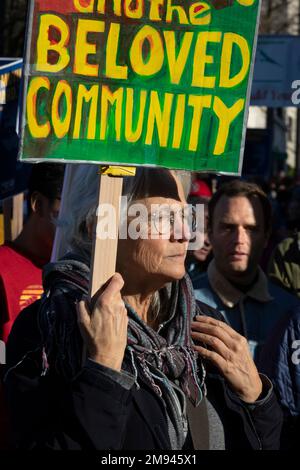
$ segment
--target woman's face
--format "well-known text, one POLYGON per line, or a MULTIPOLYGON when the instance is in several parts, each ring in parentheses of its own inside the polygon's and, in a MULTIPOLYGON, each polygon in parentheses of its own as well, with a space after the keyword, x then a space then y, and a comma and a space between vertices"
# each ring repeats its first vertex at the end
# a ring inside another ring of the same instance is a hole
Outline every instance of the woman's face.
MULTIPOLYGON (((145 209, 144 216, 138 226, 143 238, 133 239, 129 236, 124 240, 119 240, 117 266, 117 271, 121 273, 125 281, 125 285, 141 291, 161 288, 168 282, 182 278, 185 273, 185 260, 190 234, 189 228, 182 218, 183 211, 186 206, 186 201, 181 183, 174 177, 177 189, 177 195, 174 195, 174 191, 170 191, 171 198, 162 197, 158 195, 134 201, 134 204, 142 205, 145 209)), ((128 221, 128 228, 130 233, 130 224, 134 224, 136 219, 129 216, 128 221)))

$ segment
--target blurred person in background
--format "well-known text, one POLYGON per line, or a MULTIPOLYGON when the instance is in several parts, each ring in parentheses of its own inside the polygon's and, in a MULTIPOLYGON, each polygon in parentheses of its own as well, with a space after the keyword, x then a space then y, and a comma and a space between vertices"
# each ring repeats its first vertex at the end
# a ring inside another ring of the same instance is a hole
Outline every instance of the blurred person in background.
POLYGON ((272 211, 270 202, 265 193, 257 185, 238 180, 233 180, 222 185, 209 201, 209 237, 212 245, 214 257, 209 266, 207 273, 193 283, 195 291, 196 298, 221 312, 226 322, 238 332, 248 339, 249 344, 254 360, 258 360, 260 349, 277 322, 299 305, 299 300, 268 280, 259 264, 263 252, 268 242, 272 219, 272 211))
POLYGON ((287 290, 291 293, 300 297, 300 186, 296 186, 292 192, 291 199, 288 205, 288 219, 287 224, 290 231, 291 235, 279 243, 274 250, 270 261, 269 262, 268 273, 271 280, 287 290))
POLYGON ((55 231, 55 222, 59 212, 64 173, 64 164, 41 163, 33 165, 28 187, 28 218, 19 236, 12 242, 6 242, 0 249, 0 339, 6 342, 13 322, 21 310, 41 296, 42 292, 42 267, 50 261, 55 231))
MULTIPOLYGON (((55 231, 55 222, 59 212, 64 173, 64 164, 40 163, 33 166, 28 186, 28 218, 19 236, 12 242, 7 242, 0 247, 0 340, 6 342, 13 324, 22 309, 41 297, 43 291, 42 282, 42 269, 50 260, 55 231)), ((1 382, 0 385, 0 449, 9 448, 8 435, 9 424, 6 411, 6 407, 1 382)), ((0 379, 3 372, 3 365, 0 369, 0 379)))
POLYGON ((203 226, 197 227, 201 235, 199 241, 202 246, 198 249, 188 251, 186 261, 186 268, 188 273, 191 278, 192 282, 204 273, 205 273, 212 258, 212 249, 208 235, 208 203, 212 195, 212 191, 207 182, 196 178, 193 183, 187 202, 195 207, 195 209, 198 204, 203 206, 204 215, 203 226))

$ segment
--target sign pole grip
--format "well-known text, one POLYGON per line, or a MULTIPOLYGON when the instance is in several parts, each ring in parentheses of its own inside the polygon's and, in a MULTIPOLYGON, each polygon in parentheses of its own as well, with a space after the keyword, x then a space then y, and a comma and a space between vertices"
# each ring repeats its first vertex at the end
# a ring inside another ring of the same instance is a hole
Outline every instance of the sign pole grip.
POLYGON ((23 210, 24 194, 20 192, 20 194, 13 196, 10 198, 4 199, 3 204, 4 226, 4 237, 5 241, 11 241, 15 240, 22 230, 23 226, 23 210))
POLYGON ((112 177, 107 175, 101 174, 99 178, 99 193, 96 220, 94 228, 93 245, 91 264, 91 277, 89 295, 90 300, 93 296, 101 287, 116 271, 116 264, 118 240, 118 233, 120 206, 120 200, 122 193, 123 177, 112 177), (108 204, 114 208, 116 217, 115 224, 116 232, 114 237, 105 239, 101 238, 99 227, 100 220, 99 213, 99 207, 104 204, 108 204))

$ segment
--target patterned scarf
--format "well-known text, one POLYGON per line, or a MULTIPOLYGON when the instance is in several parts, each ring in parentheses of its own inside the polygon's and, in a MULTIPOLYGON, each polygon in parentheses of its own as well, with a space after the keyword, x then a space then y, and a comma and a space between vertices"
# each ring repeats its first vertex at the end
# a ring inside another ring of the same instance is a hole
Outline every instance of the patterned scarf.
MULTIPOLYGON (((197 356, 192 347, 191 332, 191 323, 196 311, 196 303, 193 295, 191 295, 192 287, 190 279, 187 275, 183 280, 171 284, 168 294, 169 301, 166 307, 168 311, 167 320, 159 326, 158 331, 154 330, 145 323, 127 303, 126 305, 129 318, 127 349, 131 355, 133 365, 138 367, 139 373, 148 384, 158 395, 162 397, 161 378, 158 382, 154 378, 159 369, 165 385, 168 381, 177 382, 185 394, 195 405, 199 404, 202 398, 202 392, 205 372, 201 363, 201 381, 199 377, 199 373, 197 365, 197 356)), ((136 379, 138 384, 138 377, 136 373, 136 379)))
MULTIPOLYGON (((205 392, 205 370, 201 362, 192 348, 191 332, 191 321, 197 314, 201 314, 196 304, 190 279, 188 275, 180 281, 172 283, 165 290, 164 295, 168 300, 163 304, 167 310, 163 317, 167 319, 156 331, 147 325, 127 303, 126 305, 129 319, 128 330, 128 341, 123 364, 123 368, 134 374, 137 387, 145 383, 163 400, 166 407, 169 420, 176 436, 173 448, 181 448, 184 442, 185 434, 184 411, 177 396, 182 392, 197 406, 200 402, 205 392)), ((90 269, 83 260, 69 255, 59 262, 47 265, 44 271, 44 285, 45 293, 43 297, 39 314, 39 323, 42 334, 46 369, 49 365, 68 380, 72 379, 81 368, 83 344, 77 325, 75 302, 79 301, 88 291, 90 269)))

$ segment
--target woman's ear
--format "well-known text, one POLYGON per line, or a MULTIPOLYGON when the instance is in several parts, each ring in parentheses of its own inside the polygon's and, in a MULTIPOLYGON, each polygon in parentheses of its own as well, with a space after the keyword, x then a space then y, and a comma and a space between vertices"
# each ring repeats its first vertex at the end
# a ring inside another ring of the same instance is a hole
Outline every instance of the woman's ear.
POLYGON ((266 230, 265 236, 264 247, 265 249, 268 245, 272 232, 272 230, 270 229, 267 232, 266 230))

